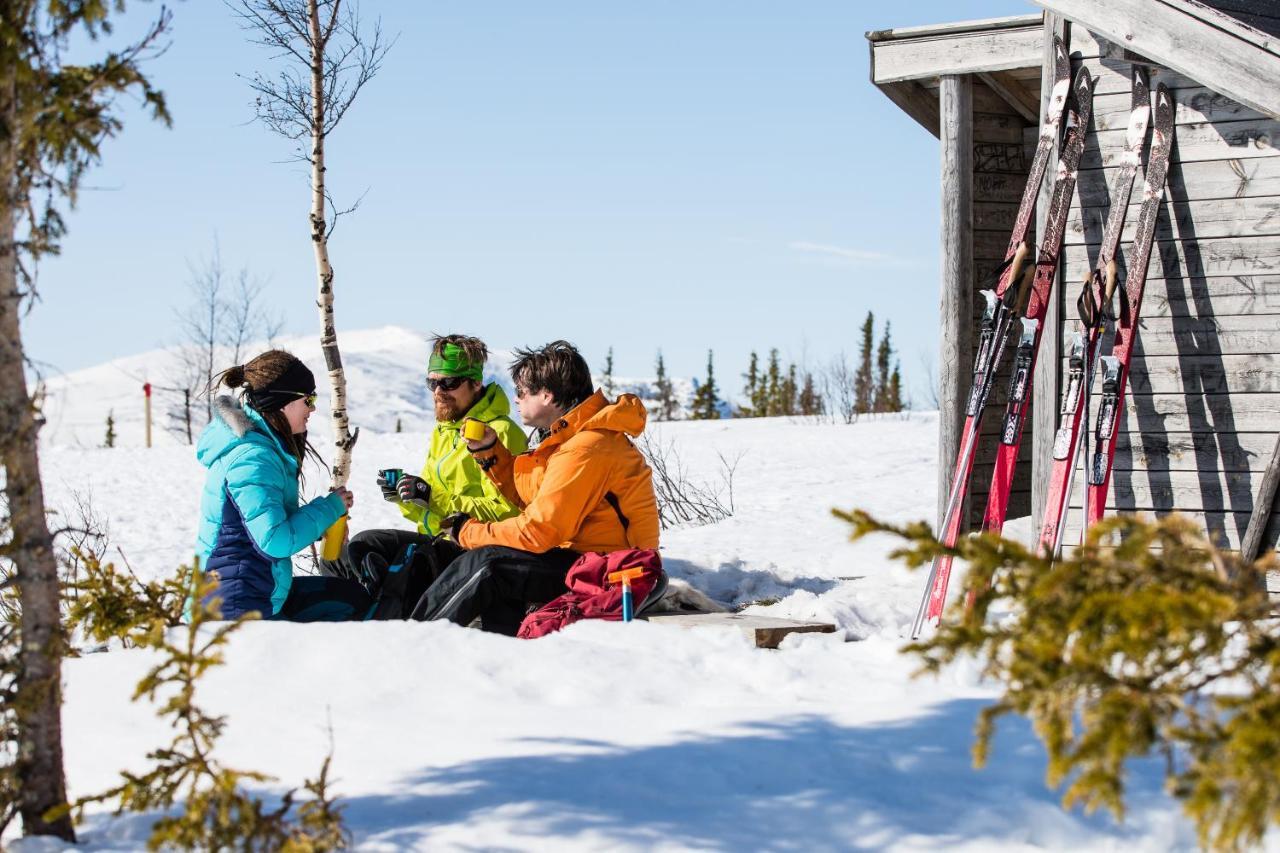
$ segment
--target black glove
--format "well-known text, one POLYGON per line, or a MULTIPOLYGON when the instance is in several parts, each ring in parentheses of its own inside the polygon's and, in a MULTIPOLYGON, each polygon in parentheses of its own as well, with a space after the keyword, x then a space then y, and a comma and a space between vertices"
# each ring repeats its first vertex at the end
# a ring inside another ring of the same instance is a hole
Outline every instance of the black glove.
POLYGON ((442 519, 440 527, 441 533, 446 535, 456 543, 460 544, 460 535, 462 528, 467 522, 471 520, 469 515, 465 513, 459 512, 448 516, 442 519))
POLYGON ((431 490, 430 486, 424 479, 411 475, 405 475, 399 479, 395 487, 400 501, 414 504, 428 509, 431 490))
POLYGON ((399 502, 400 498, 394 482, 388 480, 384 472, 380 472, 376 480, 376 482, 381 492, 383 499, 389 502, 399 502))

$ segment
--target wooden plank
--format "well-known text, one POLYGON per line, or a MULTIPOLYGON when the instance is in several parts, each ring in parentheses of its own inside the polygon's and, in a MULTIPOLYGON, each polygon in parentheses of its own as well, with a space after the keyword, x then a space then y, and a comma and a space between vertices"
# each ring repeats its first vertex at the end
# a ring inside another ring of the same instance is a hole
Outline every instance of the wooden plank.
POLYGON ((982 112, 975 103, 973 119, 973 136, 975 145, 986 142, 1004 143, 1024 147, 1024 140, 1026 129, 1030 126, 1018 116, 1009 112, 1003 113, 982 112))
POLYGON ((1030 162, 1024 146, 1021 141, 1011 142, 1002 142, 983 141, 973 143, 974 172, 1011 172, 1021 176, 1023 181, 1030 167, 1030 162))
POLYGON ((916 38, 930 36, 945 36, 969 32, 982 32, 1033 27, 1040 27, 1042 20, 1042 13, 1028 14, 925 25, 878 30, 866 31, 865 36, 870 42, 877 42, 916 38))
MULTIPOLYGON (((1057 426, 1059 408, 1056 404, 1060 393, 1057 365, 1062 349, 1060 299, 1049 298, 1042 321, 1042 332, 1037 359, 1032 376, 1032 398, 1045 403, 1032 406, 1024 427, 1030 432, 1023 438, 1032 448, 1032 493, 1026 506, 1027 512, 1038 518, 1043 514, 1052 466, 1052 452, 1053 436, 1057 426)), ((1041 42, 1042 68, 1053 68, 1053 39, 1056 34, 1074 48, 1083 42, 1077 35, 1088 37, 1083 28, 1074 27, 1064 18, 1050 12, 1045 15, 1041 42)), ((1053 183, 1051 179, 1045 181, 1040 193, 1036 223, 1036 234, 1043 236, 1046 216, 1049 209, 1053 183)), ((1042 105, 1047 105, 1053 83, 1047 74, 1043 76, 1041 92, 1042 105)), ((1061 282, 1061 264, 1056 279, 1061 282)), ((1055 145, 1054 162, 1059 154, 1055 145)))
POLYGON ((1242 355, 1246 356, 1280 352, 1280 326, 1274 315, 1235 315, 1219 317, 1155 317, 1144 320, 1139 332, 1136 351, 1144 357, 1205 355, 1210 356, 1242 355))
MULTIPOLYGON (((1148 274, 1150 278, 1199 278, 1280 273, 1280 236, 1262 236, 1163 241, 1158 242, 1158 252, 1154 252, 1148 274)), ((1080 282, 1092 267, 1091 253, 1085 246, 1073 245, 1063 247, 1062 256, 1066 280, 1080 282)), ((975 259, 984 258, 975 246, 975 259)))
POLYGON ((677 614, 657 614, 641 617, 651 624, 677 627, 686 629, 705 628, 731 628, 741 631, 757 648, 776 649, 785 637, 797 633, 834 633, 835 625, 829 623, 801 621, 738 613, 681 613, 677 614))
POLYGON ((944 515, 956 458, 960 449, 960 434, 963 426, 965 398, 969 390, 973 352, 972 328, 969 324, 973 300, 972 192, 973 188, 972 79, 967 76, 943 77, 940 89, 941 162, 941 246, 942 266, 940 306, 939 414, 938 519, 944 515))
POLYGON ((1278 54, 1266 44, 1259 44, 1248 28, 1230 25, 1230 19, 1219 14, 1212 25, 1184 0, 1109 0, 1105 4, 1093 0, 1035 0, 1037 5, 1083 25, 1113 42, 1123 44, 1162 65, 1197 80, 1262 113, 1280 118, 1280 62, 1276 61, 1278 54))
MULTIPOLYGON (((1217 547, 1229 550, 1238 550, 1249 521, 1249 512, 1217 511, 1179 511, 1179 514, 1200 528, 1217 547)), ((1079 542, 1080 516, 1079 506, 1074 506, 1069 513, 1063 542, 1074 543, 1079 542)), ((1280 535, 1280 514, 1273 514, 1268 521, 1262 541, 1266 549, 1273 548, 1280 535)), ((1134 509, 1118 508, 1109 504, 1106 511, 1107 515, 1114 515, 1118 513, 1140 513, 1149 520, 1169 515, 1169 510, 1134 509)))
MULTIPOLYGON (((1280 196, 1225 198, 1180 203, 1164 202, 1156 225, 1155 240, 1168 240, 1183 236, 1199 239, 1280 234, 1280 196)), ((1064 245, 1095 244, 1100 243, 1108 209, 1101 207, 1081 207, 1077 205, 1069 213, 1064 245)), ((1132 242, 1140 208, 1138 203, 1128 206, 1121 242, 1122 246, 1132 242)))
MULTIPOLYGON (((1168 175, 1168 193, 1180 202, 1213 199, 1226 199, 1250 196, 1280 196, 1280 158, 1225 159, 1182 164, 1168 175)), ((1103 183, 1082 172, 1077 183, 1076 205, 1105 206, 1110 203, 1109 182, 1103 183)), ((991 181, 989 187, 985 188, 983 197, 996 201, 1008 201, 1009 190, 999 181, 991 181)), ((1142 185, 1143 175, 1139 172, 1137 187, 1142 185)))
MULTIPOLYGON (((1148 355, 1136 357, 1131 364, 1128 383, 1134 393, 1199 393, 1226 394, 1280 393, 1280 355, 1267 353, 1242 355, 1176 355, 1158 356, 1148 355)), ((1069 368, 1065 357, 1061 362, 1061 373, 1064 381, 1069 368)), ((1100 386, 1095 379, 1095 393, 1100 386)))
MULTIPOLYGON (((1203 86, 1198 86, 1175 90, 1171 93, 1175 103, 1175 125, 1245 120, 1267 120, 1268 117, 1237 102, 1218 92, 1203 86)), ((1094 131, 1126 130, 1130 112, 1131 96, 1127 89, 1114 94, 1097 96, 1093 101, 1093 126, 1094 131)))
POLYGON ((949 75, 964 75, 1039 65, 1041 29, 1038 25, 987 31, 977 31, 942 34, 927 34, 916 37, 872 42, 872 83, 879 84, 949 75))
POLYGON ((1120 430, 1158 434, 1165 432, 1217 432, 1223 434, 1246 432, 1273 433, 1280 420, 1280 394, 1260 393, 1245 396, 1220 394, 1193 395, 1175 394, 1128 394, 1119 421, 1120 430))
MULTIPOLYGON (((1251 512, 1253 498, 1261 479, 1258 475, 1247 472, 1227 473, 1216 471, 1139 471, 1115 470, 1107 506, 1128 510, 1169 511, 1176 509, 1182 511, 1251 512)), ((1078 476, 1073 484, 1071 506, 1079 506, 1083 495, 1084 478, 1078 476)))
POLYGON ((884 94, 909 116, 936 137, 940 135, 937 99, 914 81, 903 81, 903 82, 883 85, 879 87, 884 94))
MULTIPOLYGON (((1170 161, 1174 164, 1207 160, 1246 159, 1277 156, 1280 152, 1280 127, 1274 119, 1264 119, 1182 125, 1176 130, 1170 161)), ((1080 169, 1092 169, 1117 165, 1123 150, 1124 130, 1108 130, 1090 134, 1080 161, 1080 169)))
MULTIPOLYGON (((1153 321, 1161 318, 1175 318, 1185 320, 1197 318, 1224 318, 1246 315, 1280 315, 1280 275, 1242 275, 1168 280, 1162 279, 1147 280, 1144 290, 1141 321, 1144 328, 1157 328, 1153 321)), ((1068 335, 1075 331, 1076 304, 1082 283, 1067 281, 1064 295, 1069 307, 1065 330, 1068 335)))
MULTIPOLYGON (((1095 99, 1122 93, 1126 95, 1131 91, 1130 63, 1109 59, 1095 58, 1082 61, 1082 65, 1095 77, 1094 94, 1095 99)), ((1149 79, 1152 90, 1158 85, 1162 83, 1175 93, 1183 89, 1200 87, 1204 85, 1199 81, 1177 73, 1167 68, 1152 67, 1149 79)))
POLYGON ((1280 483, 1280 436, 1278 436, 1265 472, 1240 549, 1242 558, 1248 561, 1253 561, 1258 557, 1261 551, 1264 532, 1274 507, 1277 488, 1280 483))
POLYGON ((1032 95, 1020 81, 1006 72, 993 71, 978 73, 979 78, 995 93, 999 96, 1021 117, 1029 124, 1039 125, 1039 97, 1032 95))
POLYGON ((1221 438, 1213 433, 1137 433, 1125 432, 1118 435, 1114 470, 1190 471, 1261 472, 1265 470, 1274 436, 1264 433, 1239 433, 1221 438))
POLYGON ((1144 289, 1142 318, 1205 316, 1222 317, 1247 314, 1262 315, 1280 314, 1280 275, 1242 275, 1227 277, 1179 279, 1169 281, 1162 279, 1148 280, 1144 289))
POLYGON ((1017 205, 1020 199, 1027 180, 1027 174, 1011 172, 1006 173, 976 172, 974 178, 974 196, 976 200, 1010 203, 1017 205))

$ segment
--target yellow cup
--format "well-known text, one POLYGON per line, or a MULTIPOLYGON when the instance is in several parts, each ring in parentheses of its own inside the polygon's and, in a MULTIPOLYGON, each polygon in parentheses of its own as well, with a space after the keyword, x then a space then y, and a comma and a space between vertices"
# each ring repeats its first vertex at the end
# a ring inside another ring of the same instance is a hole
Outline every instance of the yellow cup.
POLYGON ((467 419, 463 425, 463 437, 469 441, 477 441, 483 439, 486 431, 486 423, 472 419, 467 419))
POLYGON ((331 527, 327 529, 323 537, 321 553, 323 559, 330 561, 338 559, 345 538, 348 516, 344 515, 337 520, 331 527))

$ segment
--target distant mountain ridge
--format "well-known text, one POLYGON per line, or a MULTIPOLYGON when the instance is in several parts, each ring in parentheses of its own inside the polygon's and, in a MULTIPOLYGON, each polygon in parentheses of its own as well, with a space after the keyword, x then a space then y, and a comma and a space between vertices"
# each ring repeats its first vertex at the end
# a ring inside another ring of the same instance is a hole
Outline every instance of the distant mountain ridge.
MULTIPOLYGON (((156 349, 68 373, 45 377, 43 409, 46 423, 41 432, 41 442, 65 446, 98 447, 104 444, 108 412, 113 418, 117 447, 145 446, 144 383, 152 383, 152 441, 155 446, 188 444, 182 389, 183 361, 180 347, 156 349)), ((398 423, 404 432, 427 432, 435 422, 432 401, 424 380, 430 349, 430 335, 403 327, 389 326, 373 329, 339 331, 339 341, 348 384, 348 406, 353 427, 376 433, 394 432, 398 423)), ((315 372, 321 398, 309 429, 313 436, 329 435, 327 376, 316 335, 284 337, 273 342, 273 346, 294 353, 315 372)), ((508 367, 514 356, 510 349, 492 349, 485 373, 486 381, 496 381, 514 398, 508 367)), ((644 399, 652 412, 658 406, 653 378, 614 377, 615 393, 632 393, 644 399)), ((207 421, 207 399, 201 394, 191 395, 192 434, 196 438, 207 421)), ((681 407, 680 418, 686 417, 695 384, 689 379, 671 378, 681 407)), ((265 350, 268 345, 259 343, 246 346, 240 357, 265 350)), ((222 367, 231 367, 232 351, 227 349, 222 367)))

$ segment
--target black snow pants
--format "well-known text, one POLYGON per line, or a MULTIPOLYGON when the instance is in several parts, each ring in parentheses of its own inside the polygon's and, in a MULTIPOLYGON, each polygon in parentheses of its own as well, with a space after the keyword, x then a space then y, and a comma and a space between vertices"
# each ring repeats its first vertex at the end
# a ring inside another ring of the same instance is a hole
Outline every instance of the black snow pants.
POLYGON ((411 618, 424 621, 444 619, 465 626, 479 616, 483 630, 515 636, 530 605, 541 605, 566 592, 565 579, 568 569, 580 555, 568 549, 553 549, 542 554, 503 546, 486 546, 464 552, 449 564, 440 577, 430 586, 414 608, 411 618))

